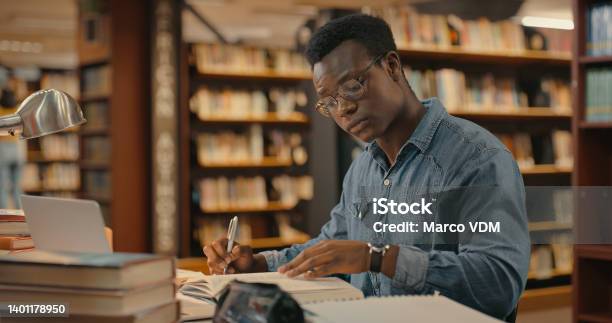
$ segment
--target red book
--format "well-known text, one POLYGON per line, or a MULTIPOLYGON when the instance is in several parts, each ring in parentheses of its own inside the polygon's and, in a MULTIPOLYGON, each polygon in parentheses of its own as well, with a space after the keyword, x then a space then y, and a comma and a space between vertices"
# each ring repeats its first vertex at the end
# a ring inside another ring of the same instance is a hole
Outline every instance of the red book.
POLYGON ((7 250, 17 250, 33 248, 34 246, 33 240, 29 237, 11 236, 0 236, 0 249, 7 250))

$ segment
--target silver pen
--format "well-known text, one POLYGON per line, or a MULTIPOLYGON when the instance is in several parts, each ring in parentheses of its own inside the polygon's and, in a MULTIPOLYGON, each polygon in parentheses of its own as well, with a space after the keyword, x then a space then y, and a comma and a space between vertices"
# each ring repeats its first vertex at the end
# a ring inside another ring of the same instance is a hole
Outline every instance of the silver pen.
MULTIPOLYGON (((235 238, 236 239, 238 224, 238 217, 234 216, 230 221, 228 229, 228 233, 227 238, 228 241, 226 250, 228 254, 231 253, 233 246, 235 238)), ((224 269, 223 275, 224 274, 226 274, 229 264, 227 264, 224 269)))

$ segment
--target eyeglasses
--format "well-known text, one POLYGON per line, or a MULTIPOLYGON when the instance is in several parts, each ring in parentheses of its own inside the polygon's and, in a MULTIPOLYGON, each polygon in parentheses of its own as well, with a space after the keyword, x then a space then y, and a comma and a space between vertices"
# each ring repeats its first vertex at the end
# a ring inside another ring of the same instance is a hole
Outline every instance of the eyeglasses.
POLYGON ((346 81, 339 86, 337 94, 330 96, 324 97, 318 100, 316 106, 316 110, 321 114, 327 117, 331 117, 331 114, 338 108, 339 104, 338 100, 335 96, 339 96, 346 100, 355 102, 362 98, 365 94, 366 90, 364 77, 371 68, 373 66, 382 58, 387 54, 381 54, 370 62, 369 64, 362 72, 358 73, 358 76, 346 81))

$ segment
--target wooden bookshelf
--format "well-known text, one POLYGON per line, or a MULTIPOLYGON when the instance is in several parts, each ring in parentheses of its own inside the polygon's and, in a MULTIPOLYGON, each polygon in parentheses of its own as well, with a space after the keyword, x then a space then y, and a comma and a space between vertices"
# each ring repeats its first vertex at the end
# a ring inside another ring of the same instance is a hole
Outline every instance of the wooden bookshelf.
POLYGON ((312 87, 312 75, 308 72, 278 72, 272 69, 264 72, 232 72, 231 68, 217 69, 213 67, 203 70, 198 70, 194 60, 193 44, 183 44, 181 48, 181 60, 180 75, 182 84, 180 100, 181 112, 181 178, 184 183, 191 183, 181 187, 181 233, 181 257, 201 255, 200 238, 194 238, 202 220, 209 219, 213 222, 239 213, 249 224, 254 238, 249 242, 244 242, 259 250, 282 248, 297 243, 302 243, 310 239, 305 233, 294 239, 274 236, 272 232, 275 214, 282 213, 292 216, 304 213, 308 203, 300 202, 296 205, 284 205, 272 199, 265 207, 203 209, 189 197, 199 193, 198 182, 205 178, 217 178, 221 176, 228 178, 260 176, 266 179, 267 190, 271 177, 282 174, 294 175, 297 171, 302 175, 308 175, 309 164, 297 166, 292 160, 282 160, 276 157, 267 155, 260 161, 236 161, 199 163, 197 159, 197 138, 199 134, 230 130, 234 133, 239 133, 255 125, 261 125, 264 136, 271 131, 299 133, 303 141, 303 145, 310 154, 308 146, 308 133, 311 125, 310 114, 313 110, 311 101, 308 107, 298 107, 288 115, 281 115, 276 112, 273 101, 269 94, 272 89, 289 90, 302 88, 306 86, 312 87), (261 91, 266 94, 269 110, 260 116, 234 117, 227 115, 205 117, 201 118, 189 109, 190 99, 201 86, 215 90, 220 88, 236 90, 261 91))
MULTIPOLYGON (((574 115, 573 120, 574 147, 576 162, 576 167, 573 174, 573 185, 578 187, 585 186, 612 186, 612 146, 609 141, 612 136, 612 122, 586 122, 584 118, 586 110, 586 80, 587 70, 592 66, 612 68, 612 56, 587 56, 587 18, 590 6, 599 2, 592 0, 572 0, 574 21, 574 36, 576 40, 573 53, 575 58, 572 62, 573 100, 574 115)), ((612 245, 581 245, 577 244, 574 248, 574 270, 572 279, 574 283, 573 302, 573 322, 612 322, 612 253, 612 245)), ((578 202, 575 208, 577 222, 576 226, 577 232, 597 226, 602 233, 605 227, 590 209, 590 205, 578 202)), ((606 234, 612 234, 608 227, 606 234)))
POLYGON ((206 168, 212 169, 233 168, 269 168, 286 167, 290 167, 292 164, 291 160, 281 160, 277 158, 264 157, 261 161, 239 161, 237 162, 229 161, 222 163, 215 163, 209 162, 204 164, 200 164, 201 167, 206 168))
POLYGON ((580 121, 578 125, 579 129, 612 129, 612 122, 594 122, 580 121))
POLYGON ((523 175, 531 175, 554 174, 563 174, 570 175, 572 172, 572 168, 568 167, 562 167, 554 165, 547 165, 543 164, 541 165, 533 165, 533 166, 520 169, 523 175))
POLYGON ((571 55, 563 53, 554 53, 543 51, 524 50, 513 52, 471 50, 458 47, 448 47, 444 48, 436 47, 424 47, 420 48, 399 48, 399 54, 408 59, 416 59, 439 60, 458 62, 461 63, 466 62, 482 64, 509 64, 514 65, 541 64, 561 66, 569 66, 571 62, 571 55))
POLYGON ((579 65, 580 64, 608 64, 612 63, 612 56, 580 56, 578 60, 579 65))
POLYGON ((266 206, 260 207, 231 208, 215 209, 209 209, 201 210, 205 213, 225 214, 240 213, 250 213, 271 212, 290 211, 296 207, 293 206, 284 205, 280 203, 276 202, 269 202, 266 206))
POLYGON ((555 221, 533 221, 528 223, 528 227, 529 231, 545 231, 568 230, 572 230, 573 226, 573 224, 571 223, 567 223, 555 221))
POLYGON ((263 72, 246 72, 242 73, 236 72, 218 71, 209 71, 211 72, 200 73, 196 73, 195 78, 201 80, 213 79, 230 80, 245 80, 249 81, 256 80, 281 81, 297 82, 306 81, 312 81, 312 75, 309 73, 278 73, 273 71, 263 72))
POLYGON ((488 108, 484 108, 478 111, 465 111, 451 112, 452 115, 463 118, 470 119, 518 120, 532 120, 536 121, 541 120, 549 120, 553 119, 571 121, 572 114, 569 112, 564 113, 556 112, 551 108, 530 107, 520 108, 496 108, 490 107, 488 108))
POLYGON ((240 118, 218 117, 210 117, 203 120, 201 119, 197 119, 197 123, 198 122, 206 124, 217 123, 259 123, 282 124, 284 123, 289 124, 308 124, 309 120, 307 116, 303 113, 299 112, 295 112, 287 116, 280 117, 277 113, 269 112, 264 115, 266 116, 258 117, 240 118))
POLYGON ((308 235, 304 234, 302 236, 290 239, 287 239, 279 237, 253 239, 248 243, 252 248, 257 249, 269 249, 280 248, 290 246, 294 244, 302 244, 308 241, 310 238, 308 235))
POLYGON ((78 13, 79 20, 77 44, 81 85, 80 103, 87 118, 91 105, 103 105, 104 121, 88 120, 98 128, 82 127, 78 132, 81 144, 80 163, 82 190, 79 195, 83 198, 96 200, 104 205, 105 219, 113 230, 114 246, 115 251, 143 252, 150 251, 149 206, 150 197, 148 141, 150 82, 150 56, 149 41, 151 36, 149 16, 150 4, 143 0, 125 2, 117 0, 102 0, 94 3, 79 2, 78 13), (94 150, 108 157, 108 161, 89 160, 85 152, 94 150), (93 146, 101 139, 105 140, 108 144, 93 146), (108 69, 108 73, 92 73, 104 69, 108 69), (100 180, 103 175, 106 180, 100 180))

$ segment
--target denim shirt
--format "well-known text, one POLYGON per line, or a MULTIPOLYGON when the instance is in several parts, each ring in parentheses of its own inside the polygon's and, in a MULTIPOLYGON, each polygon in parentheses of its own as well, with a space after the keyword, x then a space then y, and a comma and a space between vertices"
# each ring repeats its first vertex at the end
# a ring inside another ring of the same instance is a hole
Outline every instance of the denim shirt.
POLYGON ((262 252, 270 271, 276 271, 278 267, 294 258, 303 250, 325 239, 345 239, 400 246, 394 278, 380 273, 365 272, 351 275, 350 282, 367 296, 379 295, 431 294, 436 292, 495 317, 503 319, 513 311, 526 284, 530 253, 530 246, 527 224, 524 186, 518 166, 505 146, 490 133, 472 122, 449 115, 438 99, 432 98, 422 102, 427 111, 413 133, 401 149, 394 165, 390 167, 385 154, 375 141, 369 144, 364 151, 352 164, 345 176, 340 201, 331 211, 331 219, 322 227, 320 235, 304 244, 294 245, 283 250, 262 252), (398 201, 412 201, 420 192, 449 190, 456 188, 482 188, 452 207, 452 217, 467 219, 475 214, 479 221, 501 221, 500 232, 480 235, 461 234, 458 240, 446 245, 442 238, 422 233, 388 232, 380 233, 373 231, 375 221, 386 223, 399 223, 401 215, 377 215, 371 211, 372 198, 386 198, 398 201))

